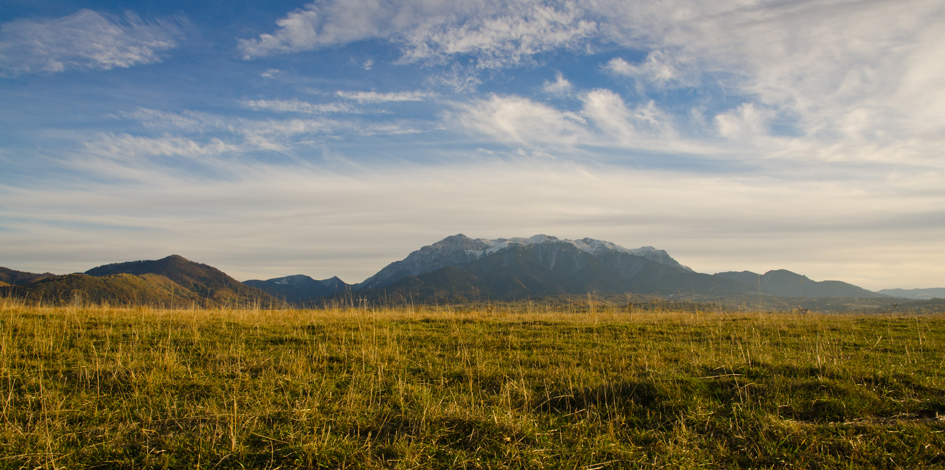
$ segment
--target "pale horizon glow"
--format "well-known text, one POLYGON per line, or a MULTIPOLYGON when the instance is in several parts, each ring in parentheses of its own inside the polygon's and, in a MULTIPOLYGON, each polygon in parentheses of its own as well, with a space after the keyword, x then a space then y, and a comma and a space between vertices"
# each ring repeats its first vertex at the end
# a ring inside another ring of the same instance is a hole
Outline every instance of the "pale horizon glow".
POLYGON ((596 238, 630 248, 652 245, 699 272, 790 270, 817 280, 840 280, 871 289, 945 287, 945 41, 945 5, 937 1, 736 2, 579 0, 401 0, 383 3, 331 0, 264 5, 239 0, 223 9, 193 3, 69 0, 51 5, 18 4, 0 15, 0 266, 28 272, 78 273, 103 264, 180 255, 243 280, 302 274, 357 283, 414 250, 460 232, 472 238, 513 238, 544 234, 564 239, 596 238))

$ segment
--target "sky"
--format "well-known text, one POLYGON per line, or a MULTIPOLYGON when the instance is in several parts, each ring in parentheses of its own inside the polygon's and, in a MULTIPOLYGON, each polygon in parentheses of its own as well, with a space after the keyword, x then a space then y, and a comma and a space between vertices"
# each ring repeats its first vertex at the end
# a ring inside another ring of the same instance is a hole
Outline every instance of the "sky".
POLYGON ((177 0, 0 0, 0 266, 30 272, 77 273, 101 264, 178 255, 214 266, 243 281, 297 274, 359 282, 418 248, 459 232, 474 238, 549 236, 608 240, 628 248, 655 246, 699 272, 791 270, 818 280, 843 280, 869 289, 945 287, 945 1, 932 1, 466 0, 181 1, 177 0))

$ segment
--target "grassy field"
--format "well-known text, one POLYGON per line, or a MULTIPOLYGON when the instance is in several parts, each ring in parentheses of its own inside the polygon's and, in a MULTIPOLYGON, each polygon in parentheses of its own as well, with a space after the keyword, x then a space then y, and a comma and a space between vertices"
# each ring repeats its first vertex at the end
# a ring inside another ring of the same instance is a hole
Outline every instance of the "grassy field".
POLYGON ((466 310, 446 308, 387 310, 154 310, 146 308, 39 308, 0 298, 0 468, 563 468, 572 469, 741 467, 768 468, 945 468, 945 316, 827 315, 653 311, 639 312, 608 308, 549 311, 540 308, 497 306, 466 310))

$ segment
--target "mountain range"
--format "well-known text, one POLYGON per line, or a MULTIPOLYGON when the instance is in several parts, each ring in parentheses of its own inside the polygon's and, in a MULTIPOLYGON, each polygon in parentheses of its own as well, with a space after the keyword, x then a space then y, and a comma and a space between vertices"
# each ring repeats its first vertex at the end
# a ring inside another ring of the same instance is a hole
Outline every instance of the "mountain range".
POLYGON ((174 255, 159 260, 116 263, 93 268, 82 274, 61 275, 24 273, 0 267, 0 292, 33 300, 105 302, 116 304, 142 304, 170 306, 277 306, 282 305, 313 306, 342 301, 369 301, 374 304, 433 303, 456 303, 511 300, 594 293, 599 295, 642 294, 665 297, 682 296, 759 296, 805 298, 877 298, 890 294, 873 292, 841 281, 814 281, 805 276, 785 270, 774 270, 761 274, 750 272, 699 273, 673 259, 667 252, 651 247, 628 249, 609 242, 587 238, 571 240, 542 235, 526 238, 475 239, 458 234, 424 247, 388 265, 359 284, 348 284, 335 277, 320 281, 301 274, 262 280, 238 281, 214 268, 174 255))
POLYGON ((924 289, 885 289, 877 291, 879 293, 886 296, 903 298, 925 300, 936 298, 945 299, 945 288, 928 288, 924 289))
POLYGON ((332 296, 338 293, 350 291, 352 286, 343 282, 337 276, 324 280, 317 280, 304 275, 292 275, 268 280, 250 280, 243 282, 249 286, 254 287, 288 303, 295 305, 304 306, 312 304, 320 299, 332 296))
POLYGON ((667 252, 651 247, 628 249, 609 242, 591 239, 570 240, 541 235, 528 238, 494 239, 471 239, 460 233, 415 251, 402 260, 392 263, 353 288, 357 296, 384 303, 419 301, 460 302, 494 300, 510 300, 592 292, 602 295, 624 293, 632 293, 668 296, 681 294, 711 296, 750 294, 808 297, 876 297, 880 295, 840 281, 816 282, 788 271, 772 271, 763 275, 747 272, 710 275, 696 272, 672 258, 667 252))
POLYGON ((0 272, 0 280, 10 285, 0 288, 0 295, 6 293, 32 301, 61 303, 86 303, 122 305, 148 305, 173 308, 196 306, 207 307, 239 306, 259 306, 267 308, 283 304, 279 300, 262 291, 242 283, 211 266, 193 262, 176 254, 156 261, 138 261, 110 264, 97 267, 84 272, 59 276, 48 274, 38 275, 5 269, 0 272))

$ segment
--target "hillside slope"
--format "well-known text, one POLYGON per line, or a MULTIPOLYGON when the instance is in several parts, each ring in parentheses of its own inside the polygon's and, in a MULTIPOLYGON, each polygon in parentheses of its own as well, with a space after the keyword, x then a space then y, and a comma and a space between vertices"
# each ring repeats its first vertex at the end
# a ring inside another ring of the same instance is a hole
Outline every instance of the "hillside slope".
POLYGON ((11 269, 0 267, 0 282, 9 285, 24 285, 43 279, 55 276, 54 274, 48 273, 39 274, 13 270, 11 269))
POLYGON ((136 261, 110 264, 101 266, 88 270, 85 274, 96 277, 101 277, 121 273, 135 275, 153 274, 163 276, 181 287, 194 293, 199 297, 215 305, 224 305, 236 303, 243 304, 260 302, 266 305, 273 305, 279 303, 275 298, 260 290, 242 283, 211 266, 190 261, 178 255, 172 255, 159 260, 136 261))
POLYGON ((0 287, 0 295, 10 295, 31 301, 64 304, 87 303, 121 305, 144 305, 173 308, 196 306, 203 307, 247 307, 252 306, 271 307, 283 304, 264 292, 241 283, 213 267, 192 262, 176 254, 156 261, 137 261, 104 265, 91 269, 84 274, 54 275, 43 275, 31 282, 23 282, 24 276, 17 276, 22 281, 15 285, 0 287))
POLYGON ((102 304, 135 306, 144 305, 159 307, 183 307, 193 305, 206 305, 197 294, 178 285, 164 276, 150 274, 134 275, 122 273, 97 277, 81 274, 71 274, 46 278, 26 286, 17 287, 22 291, 21 297, 30 301, 60 304, 102 304))

